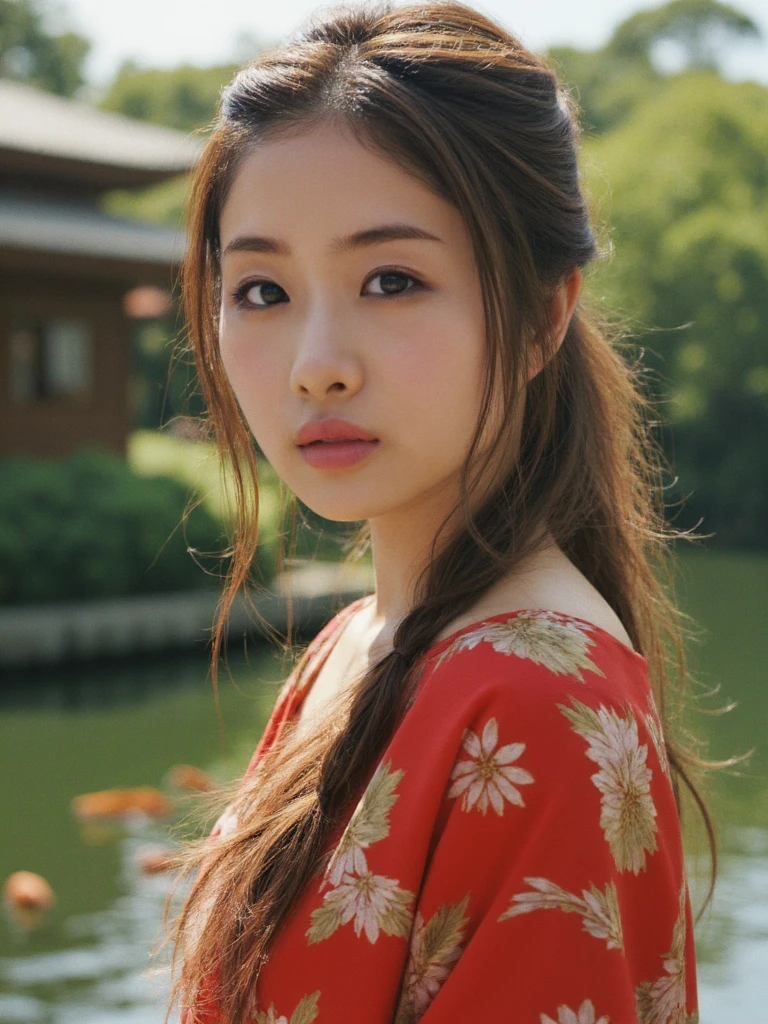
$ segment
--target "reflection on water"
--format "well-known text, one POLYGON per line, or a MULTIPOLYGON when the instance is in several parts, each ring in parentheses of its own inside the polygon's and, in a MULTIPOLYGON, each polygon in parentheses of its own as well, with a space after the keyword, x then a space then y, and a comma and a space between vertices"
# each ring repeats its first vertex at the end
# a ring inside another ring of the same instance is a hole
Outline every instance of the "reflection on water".
MULTIPOLYGON (((766 977, 768 970, 768 831, 754 828, 734 828, 728 834, 728 851, 723 858, 712 908, 697 926, 696 935, 702 1024, 768 1024, 768 991, 766 977)), ((694 901, 700 902, 694 886, 694 901)))
MULTIPOLYGON (((65 673, 32 675, 0 682, 0 770, 5 783, 0 789, 0 819, 4 835, 0 848, 0 881, 20 867, 43 875, 51 883, 58 901, 46 925, 28 935, 8 921, 0 921, 0 1021, 30 1024, 162 1024, 167 996, 167 976, 150 972, 149 951, 157 942, 169 877, 143 875, 137 866, 141 852, 168 844, 168 826, 138 816, 127 822, 77 822, 70 803, 77 794, 116 787, 155 786, 175 797, 165 778, 173 764, 188 763, 207 769, 217 781, 227 781, 243 771, 262 731, 284 673, 274 655, 262 647, 248 665, 243 658, 231 659, 232 681, 222 672, 220 702, 224 742, 203 656, 122 663, 119 667, 93 665, 65 673)), ((179 817, 187 812, 189 803, 179 799, 179 817)))
MULTIPOLYGON (((59 900, 45 928, 28 935, 0 920, 0 1022, 27 1024, 162 1024, 168 988, 167 973, 150 973, 149 951, 157 941, 169 877, 143 875, 137 866, 141 852, 167 842, 165 825, 138 819, 126 826, 83 824, 74 820, 69 803, 79 793, 114 787, 152 785, 172 793, 164 778, 173 764, 193 763, 223 782, 243 771, 260 735, 277 692, 285 667, 264 648, 249 663, 232 658, 232 683, 222 676, 221 715, 227 744, 223 747, 204 655, 99 666, 54 675, 49 672, 0 682, 0 823, 0 881, 19 868, 41 873, 52 885, 59 900)), ((702 1024, 768 1024, 768 786, 764 742, 768 708, 768 635, 761 629, 768 609, 768 558, 698 554, 686 561, 685 605, 709 633, 695 657, 705 685, 723 684, 711 707, 737 700, 740 706, 728 716, 697 718, 695 727, 712 735, 709 755, 718 759, 756 747, 755 758, 741 769, 743 776, 724 776, 718 781, 715 813, 723 839, 723 856, 714 905, 697 927, 696 939, 702 1024)), ((702 905, 704 889, 692 859, 690 865, 694 909, 702 905)), ((697 869, 706 873, 705 856, 697 869)))
POLYGON ((152 836, 136 834, 124 837, 120 844, 121 870, 118 885, 122 893, 103 910, 68 918, 65 931, 73 946, 65 950, 51 951, 38 950, 7 958, 0 965, 4 988, 11 991, 0 995, 0 1020, 52 1024, 83 1024, 90 1021, 119 1024, 159 1024, 168 993, 167 974, 159 968, 150 970, 147 953, 157 941, 158 926, 170 880, 163 876, 142 876, 136 869, 137 857, 152 836))
MULTIPOLYGON (((732 770, 718 775, 709 801, 722 841, 722 856, 713 905, 696 928, 696 939, 702 1024, 768 1024, 768 749, 768 631, 764 630, 768 607, 768 559, 765 555, 698 552, 685 558, 680 576, 682 604, 704 630, 700 641, 691 648, 693 667, 703 687, 721 689, 701 706, 710 710, 736 703, 735 709, 724 716, 695 715, 694 728, 709 739, 708 757, 722 760, 754 750, 752 757, 732 770)), ((694 907, 702 906, 704 889, 691 869, 694 907)))
POLYGON ((195 680, 202 684, 206 678, 207 662, 203 653, 177 653, 158 658, 140 657, 118 661, 100 661, 53 670, 39 667, 17 674, 11 673, 0 677, 0 713, 21 709, 49 709, 67 711, 90 710, 128 705, 156 699, 159 693, 181 688, 188 689, 195 680))

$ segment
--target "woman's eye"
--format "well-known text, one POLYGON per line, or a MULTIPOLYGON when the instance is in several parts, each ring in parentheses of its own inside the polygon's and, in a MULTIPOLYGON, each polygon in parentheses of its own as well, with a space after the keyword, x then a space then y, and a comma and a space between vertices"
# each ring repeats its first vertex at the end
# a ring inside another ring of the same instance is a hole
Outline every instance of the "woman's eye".
POLYGON ((246 305, 264 307, 279 304, 289 300, 286 292, 276 283, 269 281, 262 281, 256 282, 252 281, 246 283, 236 290, 235 297, 237 302, 246 305))
POLYGON ((369 279, 369 285, 373 285, 370 293, 378 295, 395 295, 411 290, 419 284, 417 279, 405 273, 396 271, 384 271, 369 279))

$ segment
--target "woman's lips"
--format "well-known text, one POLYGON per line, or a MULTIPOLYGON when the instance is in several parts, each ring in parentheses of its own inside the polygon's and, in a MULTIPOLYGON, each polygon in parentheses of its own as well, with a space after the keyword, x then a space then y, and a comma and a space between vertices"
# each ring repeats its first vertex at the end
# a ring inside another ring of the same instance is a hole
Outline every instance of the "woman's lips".
POLYGON ((315 468, 326 469, 344 468, 354 465, 369 456, 378 446, 380 442, 376 440, 355 440, 316 441, 299 447, 306 462, 315 468))
POLYGON ((352 466, 366 458, 380 444, 379 439, 358 425, 337 417, 322 416, 319 418, 307 421, 298 430, 295 440, 306 462, 313 467, 321 469, 337 469, 352 466))
POLYGON ((309 420, 300 427, 295 437, 295 441, 298 445, 303 446, 320 441, 354 441, 358 440, 369 441, 378 440, 375 435, 353 423, 337 417, 321 416, 322 417, 309 420))

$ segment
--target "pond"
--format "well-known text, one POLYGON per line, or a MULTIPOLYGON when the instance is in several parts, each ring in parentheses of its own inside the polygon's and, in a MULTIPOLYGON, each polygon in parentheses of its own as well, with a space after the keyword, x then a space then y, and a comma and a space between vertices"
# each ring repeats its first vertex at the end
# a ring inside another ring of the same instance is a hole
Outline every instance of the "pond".
MULTIPOLYGON (((266 647, 249 658, 230 656, 231 680, 223 673, 219 721, 203 655, 0 680, 0 760, 3 783, 0 793, 0 881, 21 868, 38 872, 50 881, 58 900, 45 926, 28 934, 9 919, 0 921, 0 1022, 39 1024, 162 1024, 168 977, 160 966, 151 970, 148 953, 158 938, 168 876, 142 874, 138 862, 144 852, 168 844, 168 826, 137 819, 119 827, 78 822, 70 806, 78 794, 115 787, 151 785, 173 794, 165 775, 179 762, 198 766, 224 781, 243 771, 266 721, 286 668, 266 647)), ((706 754, 718 760, 756 748, 755 755, 732 774, 720 773, 709 797, 721 838, 721 862, 714 904, 696 927, 701 1024, 768 1024, 768 768, 765 739, 768 722, 768 557, 699 551, 686 554, 680 576, 680 600, 705 633, 691 651, 701 688, 722 688, 701 704, 709 710, 737 701, 736 709, 725 715, 696 714, 691 721, 698 734, 711 738, 706 754)), ((695 910, 702 904, 708 864, 699 828, 685 828, 695 910)))

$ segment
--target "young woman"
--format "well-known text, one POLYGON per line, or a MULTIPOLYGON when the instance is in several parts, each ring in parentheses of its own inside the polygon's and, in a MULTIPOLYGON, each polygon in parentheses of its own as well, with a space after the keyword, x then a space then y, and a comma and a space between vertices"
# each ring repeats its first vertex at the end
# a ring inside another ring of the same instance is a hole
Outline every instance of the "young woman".
POLYGON ((376 592, 341 611, 314 640, 285 685, 238 794, 214 829, 176 931, 180 996, 186 1021, 390 1024, 512 1021, 551 1024, 690 1024, 698 1019, 692 923, 678 816, 678 782, 695 761, 668 734, 664 639, 681 645, 675 610, 657 579, 670 534, 664 524, 658 454, 648 438, 636 376, 582 306, 581 270, 597 253, 577 170, 575 113, 550 68, 497 25, 462 4, 438 3, 333 12, 238 74, 224 94, 217 126, 197 170, 191 207, 185 302, 202 385, 222 454, 233 462, 239 483, 240 518, 214 651, 215 665, 225 614, 254 557, 258 501, 253 439, 290 490, 319 515, 335 521, 365 521, 372 549, 376 592))

